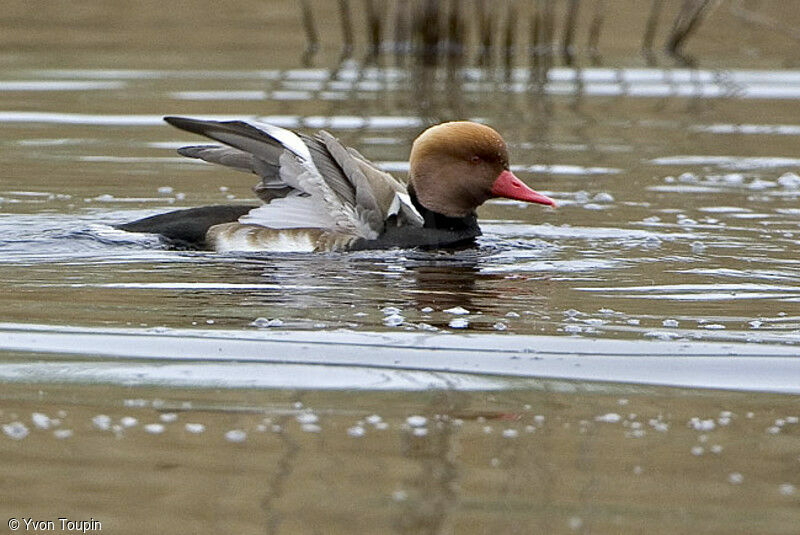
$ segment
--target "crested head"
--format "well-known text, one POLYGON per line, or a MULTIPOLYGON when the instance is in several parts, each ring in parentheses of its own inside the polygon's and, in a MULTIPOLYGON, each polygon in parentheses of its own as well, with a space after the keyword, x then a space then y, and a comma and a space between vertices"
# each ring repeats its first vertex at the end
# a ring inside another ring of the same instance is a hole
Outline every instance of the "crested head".
POLYGON ((509 166, 507 146, 500 134, 488 126, 472 122, 459 121, 444 123, 428 128, 414 141, 410 157, 410 172, 409 179, 421 204, 430 210, 452 217, 462 217, 471 213, 481 204, 493 196, 492 188, 497 177, 509 166))

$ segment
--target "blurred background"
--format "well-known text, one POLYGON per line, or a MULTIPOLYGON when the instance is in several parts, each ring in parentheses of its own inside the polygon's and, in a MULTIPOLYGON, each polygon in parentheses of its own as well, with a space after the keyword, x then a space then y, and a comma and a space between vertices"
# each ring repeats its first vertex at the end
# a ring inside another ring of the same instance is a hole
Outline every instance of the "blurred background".
POLYGON ((223 533, 796 533, 800 520, 800 436, 794 354, 800 339, 800 151, 800 3, 774 0, 276 0, 140 2, 5 0, 0 13, 0 460, 0 512, 8 517, 98 519, 113 534, 185 529, 223 533), (559 201, 557 211, 497 199, 479 209, 484 235, 475 249, 316 255, 229 255, 169 250, 156 237, 118 232, 111 225, 178 208, 253 201, 254 177, 179 157, 174 149, 201 140, 162 123, 162 115, 259 119, 310 133, 323 127, 392 173, 405 178, 410 143, 428 124, 468 118, 495 126, 509 143, 512 168, 525 182, 559 201), (536 370, 568 357, 577 359, 547 380, 536 370), (429 351, 430 369, 408 367, 406 358, 429 351), (360 365, 345 364, 356 351, 371 353, 360 365), (285 363, 298 355, 311 355, 315 362, 285 363))

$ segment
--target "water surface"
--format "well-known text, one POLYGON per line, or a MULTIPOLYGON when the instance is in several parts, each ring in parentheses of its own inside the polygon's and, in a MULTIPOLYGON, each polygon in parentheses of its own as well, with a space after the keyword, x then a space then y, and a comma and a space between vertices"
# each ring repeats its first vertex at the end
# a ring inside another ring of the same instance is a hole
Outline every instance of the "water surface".
MULTIPOLYGON (((800 451, 797 389, 800 340, 800 66, 794 34, 800 11, 777 2, 720 3, 686 46, 699 62, 693 70, 660 53, 651 65, 638 52, 644 15, 634 2, 609 2, 598 65, 579 54, 577 65, 555 64, 542 84, 532 78, 521 43, 513 69, 475 66, 472 56, 459 68, 425 67, 387 55, 368 62, 360 33, 352 56, 341 61, 335 4, 314 1, 322 47, 310 64, 302 61, 305 41, 295 1, 243 2, 223 11, 214 2, 142 3, 127 7, 98 0, 79 7, 11 1, 0 15, 0 433, 0 502, 7 517, 98 519, 114 533, 185 529, 243 533, 530 533, 794 533, 799 522, 800 451), (434 252, 402 250, 348 254, 227 254, 170 250, 154 236, 120 233, 112 225, 165 211, 208 204, 252 202, 254 177, 179 157, 174 149, 203 140, 162 123, 163 114, 217 118, 254 117, 303 132, 325 128, 393 174, 406 176, 409 145, 424 127, 444 120, 473 119, 492 125, 506 137, 515 174, 559 203, 557 211, 510 201, 491 201, 479 210, 484 234, 474 249, 434 252)), ((665 2, 662 36, 681 2, 665 2)))

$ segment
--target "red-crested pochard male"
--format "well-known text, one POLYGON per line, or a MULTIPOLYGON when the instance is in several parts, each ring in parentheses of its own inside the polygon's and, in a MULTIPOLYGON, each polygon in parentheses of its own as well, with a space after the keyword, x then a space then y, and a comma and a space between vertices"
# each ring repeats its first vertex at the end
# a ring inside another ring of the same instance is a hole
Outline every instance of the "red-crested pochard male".
POLYGON ((178 128, 210 138, 226 145, 187 146, 177 150, 180 154, 256 174, 261 179, 253 190, 263 203, 259 206, 231 205, 201 207, 162 214, 117 226, 126 231, 157 233, 176 245, 205 248, 220 251, 269 251, 300 252, 422 247, 450 247, 468 244, 481 234, 475 210, 488 199, 500 197, 553 206, 555 201, 529 188, 510 171, 506 142, 490 127, 472 122, 447 122, 428 128, 412 144, 408 185, 382 171, 355 150, 345 146, 325 130, 312 136, 251 120, 225 122, 166 116, 165 121, 178 128))

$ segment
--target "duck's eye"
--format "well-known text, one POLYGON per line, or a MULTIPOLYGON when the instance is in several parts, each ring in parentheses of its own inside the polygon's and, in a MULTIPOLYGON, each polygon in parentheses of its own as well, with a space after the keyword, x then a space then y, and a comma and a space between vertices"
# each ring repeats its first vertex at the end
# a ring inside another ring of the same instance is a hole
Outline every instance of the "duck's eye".
POLYGON ((473 155, 470 160, 472 164, 477 164, 481 162, 481 160, 480 156, 476 155, 473 155))

